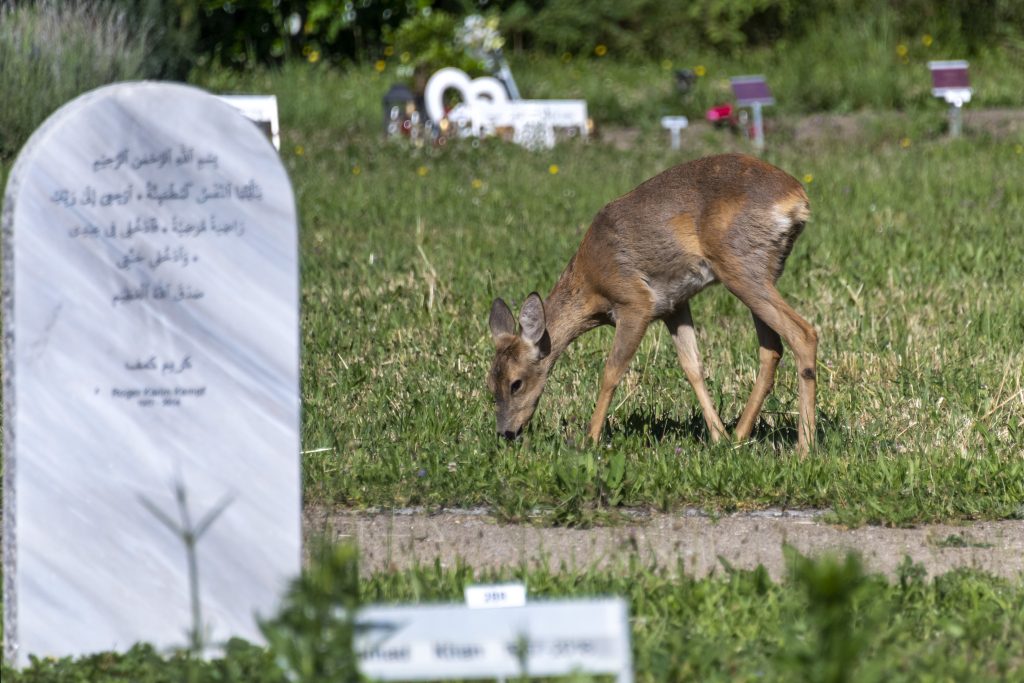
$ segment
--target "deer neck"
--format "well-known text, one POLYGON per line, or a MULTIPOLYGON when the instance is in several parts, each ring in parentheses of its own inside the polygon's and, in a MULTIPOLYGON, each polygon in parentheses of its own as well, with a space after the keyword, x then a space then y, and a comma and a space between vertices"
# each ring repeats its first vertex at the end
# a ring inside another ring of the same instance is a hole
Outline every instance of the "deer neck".
POLYGON ((600 324, 590 309, 591 305, 587 290, 582 280, 575 271, 575 257, 563 273, 544 303, 547 328, 551 343, 551 353, 545 358, 550 366, 578 336, 600 324))

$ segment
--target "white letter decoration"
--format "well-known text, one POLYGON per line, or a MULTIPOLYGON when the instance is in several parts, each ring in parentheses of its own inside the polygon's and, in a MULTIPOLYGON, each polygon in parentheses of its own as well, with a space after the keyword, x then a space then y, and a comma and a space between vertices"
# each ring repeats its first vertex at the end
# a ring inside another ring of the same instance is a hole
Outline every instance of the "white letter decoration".
POLYGON ((471 80, 465 72, 449 67, 437 71, 428 82, 425 94, 425 103, 428 116, 436 123, 447 117, 461 134, 477 136, 494 134, 498 128, 512 128, 514 142, 530 148, 551 147, 555 144, 555 128, 564 128, 583 137, 587 136, 587 109, 585 100, 510 100, 501 82, 494 78, 484 77, 471 80), (464 101, 448 112, 444 112, 443 95, 449 88, 458 91, 464 101))

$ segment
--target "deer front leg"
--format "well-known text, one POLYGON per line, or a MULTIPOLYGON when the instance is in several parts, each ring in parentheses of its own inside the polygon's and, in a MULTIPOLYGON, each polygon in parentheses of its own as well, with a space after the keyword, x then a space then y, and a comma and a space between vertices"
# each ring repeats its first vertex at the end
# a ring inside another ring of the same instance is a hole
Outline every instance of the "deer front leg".
POLYGON ((594 443, 599 442, 604 423, 615 389, 621 380, 645 333, 650 319, 635 317, 621 318, 617 321, 613 344, 603 372, 601 385, 596 406, 590 423, 589 436, 594 443))
POLYGON ((684 303, 664 321, 672 337, 680 364, 688 380, 695 392, 713 442, 718 442, 726 433, 725 428, 708 393, 704 380, 704 371, 699 356, 689 303, 684 303))

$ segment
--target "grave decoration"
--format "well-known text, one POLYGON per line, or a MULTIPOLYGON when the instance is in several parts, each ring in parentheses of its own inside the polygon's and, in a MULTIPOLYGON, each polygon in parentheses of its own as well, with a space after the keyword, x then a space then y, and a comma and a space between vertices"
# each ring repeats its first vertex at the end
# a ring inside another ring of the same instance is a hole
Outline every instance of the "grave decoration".
POLYGON ((763 150, 765 143, 762 109, 764 106, 775 105, 775 100, 763 75, 752 75, 750 76, 740 76, 731 78, 731 85, 738 107, 750 107, 752 111, 753 125, 753 142, 756 149, 763 150))
POLYGON ((403 84, 397 84, 392 86, 383 98, 384 120, 384 131, 386 136, 391 138, 402 136, 411 136, 414 115, 418 118, 418 113, 421 107, 417 104, 415 96, 411 89, 403 84))
POLYGON ((203 91, 183 85, 147 82, 115 84, 81 96, 54 113, 31 137, 10 172, 3 205, 4 449, 3 516, 4 648, 7 660, 22 667, 31 655, 59 657, 130 648, 136 641, 203 651, 234 636, 260 641, 257 616, 275 613, 279 597, 301 567, 301 513, 299 465, 299 326, 296 210, 289 179, 270 141, 233 107, 203 91))
POLYGON ((968 62, 960 59, 950 61, 932 61, 928 63, 932 80, 932 95, 941 98, 949 104, 950 130, 951 137, 960 137, 962 130, 962 107, 971 100, 973 91, 970 85, 968 70, 968 62))
MULTIPOLYGON (((663 128, 669 131, 672 150, 679 150, 681 141, 680 132, 689 126, 689 119, 684 116, 665 116, 660 119, 660 123, 663 128)), ((675 86, 679 94, 685 99, 695 84, 698 77, 692 69, 677 69, 674 73, 675 86)))
POLYGON ((480 61, 488 71, 494 75, 503 85, 512 101, 522 99, 509 65, 503 53, 504 40, 498 30, 498 18, 494 16, 487 18, 480 15, 468 15, 456 33, 456 39, 468 53, 480 61))
POLYGON ((549 148, 554 146, 559 130, 571 136, 587 137, 589 125, 586 102, 582 100, 510 100, 504 86, 496 78, 486 77, 471 79, 463 70, 447 67, 433 74, 427 84, 425 95, 426 113, 442 133, 459 137, 491 135, 510 132, 513 141, 529 148, 549 148), (444 94, 452 89, 460 95, 461 102, 449 111, 444 107, 444 94))

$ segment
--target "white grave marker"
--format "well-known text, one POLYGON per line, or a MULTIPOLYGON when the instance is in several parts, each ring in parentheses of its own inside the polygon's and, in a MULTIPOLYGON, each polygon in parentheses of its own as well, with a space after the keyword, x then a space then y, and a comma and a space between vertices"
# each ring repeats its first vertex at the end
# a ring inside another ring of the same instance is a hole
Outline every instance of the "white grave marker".
POLYGON ((753 117, 754 136, 753 143, 758 150, 763 150, 765 143, 762 110, 763 106, 775 105, 775 100, 763 75, 754 75, 752 76, 739 76, 731 78, 731 86, 739 107, 751 106, 753 117))
POLYGON ((566 676, 574 673, 615 675, 618 683, 630 683, 633 679, 628 610, 622 598, 535 602, 523 607, 483 609, 453 605, 371 606, 360 610, 356 622, 355 647, 363 674, 371 680, 389 681, 436 680, 554 676, 566 676))
POLYGON ((680 131, 688 127, 688 118, 684 116, 663 116, 660 121, 662 127, 670 131, 671 149, 676 150, 680 149, 680 144, 681 140, 680 131))
POLYGON ((280 151, 280 128, 277 101, 276 95, 220 95, 219 98, 236 108, 247 118, 254 122, 270 139, 276 150, 280 151))
POLYGON ((193 622, 192 591, 197 588, 204 640, 212 644, 233 636, 260 640, 254 614, 271 615, 286 584, 301 567, 298 362, 299 358, 296 211, 288 177, 269 140, 234 108, 201 90, 171 83, 124 83, 95 90, 62 107, 30 138, 10 174, 3 207, 4 443, 4 613, 5 657, 23 666, 31 655, 62 656, 125 648, 140 640, 162 647, 186 645, 193 622), (185 546, 168 527, 182 522, 175 486, 185 493, 193 529, 210 522, 197 544, 192 578, 185 546))
POLYGON ((950 105, 950 137, 959 137, 962 130, 962 118, 961 111, 964 104, 970 102, 973 91, 970 85, 968 66, 968 62, 961 60, 951 60, 947 61, 932 61, 928 63, 932 79, 932 95, 942 98, 950 105))

